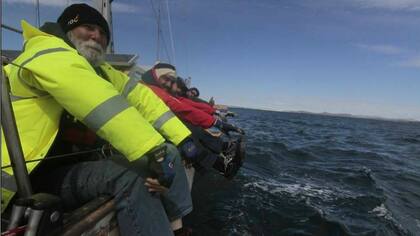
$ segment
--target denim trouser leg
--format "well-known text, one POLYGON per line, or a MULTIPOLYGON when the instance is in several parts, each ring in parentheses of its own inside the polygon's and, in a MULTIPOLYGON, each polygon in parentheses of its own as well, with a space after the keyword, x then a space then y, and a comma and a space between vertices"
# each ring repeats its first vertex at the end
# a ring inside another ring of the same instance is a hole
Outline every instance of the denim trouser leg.
MULTIPOLYGON (((175 165, 176 171, 176 175, 172 184, 168 192, 162 195, 161 199, 165 209, 168 217, 170 221, 180 218, 186 215, 192 211, 192 202, 189 185, 187 179, 184 167, 182 163, 181 158, 176 158, 175 165)), ((178 152, 174 146, 168 146, 168 152, 178 152)))
MULTIPOLYGON (((144 178, 134 171, 130 171, 126 166, 111 160, 98 160, 100 161, 84 162, 73 165, 66 175, 63 182, 61 190, 61 196, 65 202, 71 205, 79 205, 104 194, 115 196, 117 218, 121 235, 173 235, 164 207, 160 198, 150 194, 144 184, 144 178)), ((181 189, 184 181, 186 185, 186 179, 181 177, 186 173, 181 172, 180 177, 174 181, 178 188, 171 190, 168 195, 172 194, 171 191, 178 192, 180 196, 185 195, 189 197, 188 187, 181 189)), ((191 198, 189 201, 182 202, 180 209, 177 204, 170 206, 174 208, 173 212, 181 212, 186 214, 190 212, 192 208, 191 198)))

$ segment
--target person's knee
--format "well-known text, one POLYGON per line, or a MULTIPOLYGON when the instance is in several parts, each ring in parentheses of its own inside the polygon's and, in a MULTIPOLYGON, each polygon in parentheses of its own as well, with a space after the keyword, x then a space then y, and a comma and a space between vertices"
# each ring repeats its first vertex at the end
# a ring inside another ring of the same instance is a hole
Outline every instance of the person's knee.
POLYGON ((138 174, 134 172, 130 171, 127 171, 119 177, 115 182, 109 184, 115 185, 113 186, 108 186, 114 189, 113 191, 115 195, 121 194, 126 195, 131 192, 136 191, 141 191, 145 193, 147 193, 147 189, 144 185, 144 179, 138 174))

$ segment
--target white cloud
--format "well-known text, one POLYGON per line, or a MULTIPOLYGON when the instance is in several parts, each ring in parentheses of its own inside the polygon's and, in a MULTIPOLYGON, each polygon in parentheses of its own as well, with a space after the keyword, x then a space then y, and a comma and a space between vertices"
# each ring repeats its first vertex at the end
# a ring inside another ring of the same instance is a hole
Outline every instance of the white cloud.
MULTIPOLYGON (((39 0, 40 5, 44 6, 55 7, 61 7, 63 8, 71 4, 76 3, 87 3, 92 5, 92 1, 70 0, 39 0)), ((113 11, 123 13, 133 13, 138 11, 139 7, 129 4, 118 2, 116 2, 116 1, 112 3, 112 7, 113 11)), ((35 2, 37 1, 31 0, 2 0, 7 4, 16 4, 18 3, 31 5, 35 7, 35 2)))
POLYGON ((129 4, 122 3, 116 2, 114 1, 112 4, 112 10, 116 12, 129 13, 134 13, 139 11, 140 9, 139 7, 129 4))
MULTIPOLYGON (((68 1, 58 0, 41 0, 39 1, 40 5, 57 7, 61 7, 66 6, 68 1)), ((35 6, 36 1, 32 0, 4 0, 4 3, 9 4, 14 4, 18 3, 29 4, 33 6, 35 6)), ((69 2, 71 2, 70 0, 69 2)))
POLYGON ((345 7, 343 8, 352 7, 368 9, 374 8, 375 9, 382 9, 394 11, 420 11, 420 0, 344 0, 340 1, 334 0, 320 0, 316 1, 312 0, 302 0, 300 1, 296 1, 306 6, 318 8, 339 7, 345 7))
POLYGON ((396 46, 383 44, 367 45, 369 44, 355 44, 355 46, 370 51, 382 54, 391 55, 397 55, 406 52, 406 50, 396 46))
POLYGON ((416 57, 418 58, 414 58, 398 63, 398 66, 405 67, 416 68, 420 68, 420 57, 416 57))
POLYGON ((415 68, 420 69, 420 56, 418 56, 415 52, 405 49, 391 45, 379 44, 374 45, 362 44, 354 44, 354 47, 355 46, 362 49, 380 54, 387 55, 391 55, 395 56, 398 55, 400 61, 398 62, 392 63, 392 67, 393 66, 408 68, 415 68))
POLYGON ((362 7, 367 8, 379 8, 391 10, 403 10, 416 11, 420 11, 420 1, 418 0, 353 0, 356 4, 362 7))

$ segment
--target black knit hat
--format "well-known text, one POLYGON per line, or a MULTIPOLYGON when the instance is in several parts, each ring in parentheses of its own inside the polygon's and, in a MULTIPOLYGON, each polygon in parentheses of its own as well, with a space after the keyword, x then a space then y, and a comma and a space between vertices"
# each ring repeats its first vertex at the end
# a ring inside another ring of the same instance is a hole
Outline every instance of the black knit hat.
POLYGON ((176 69, 173 65, 166 63, 158 62, 160 63, 155 64, 153 67, 153 68, 158 69, 162 68, 171 69, 175 71, 176 69))
POLYGON ((107 39, 107 43, 109 43, 110 37, 110 32, 108 24, 104 17, 94 8, 86 4, 82 3, 83 4, 73 4, 66 8, 57 20, 64 32, 66 33, 71 30, 78 26, 85 24, 89 24, 96 25, 102 28, 106 35, 107 39))
POLYGON ((159 78, 163 75, 170 75, 176 78, 177 77, 176 73, 176 69, 173 65, 166 63, 159 63, 155 65, 154 65, 152 69, 154 74, 156 80, 157 79, 159 78))
POLYGON ((195 87, 190 88, 189 91, 193 92, 191 91, 196 91, 194 92, 198 95, 195 97, 199 97, 200 95, 199 90, 195 87))
POLYGON ((153 73, 151 68, 150 70, 148 70, 144 73, 142 75, 141 79, 145 84, 158 86, 159 88, 159 85, 155 79, 154 78, 153 73))
POLYGON ((178 76, 176 82, 178 87, 181 91, 181 95, 184 95, 182 96, 186 95, 187 90, 188 92, 188 87, 186 86, 185 81, 183 78, 179 77, 178 76))

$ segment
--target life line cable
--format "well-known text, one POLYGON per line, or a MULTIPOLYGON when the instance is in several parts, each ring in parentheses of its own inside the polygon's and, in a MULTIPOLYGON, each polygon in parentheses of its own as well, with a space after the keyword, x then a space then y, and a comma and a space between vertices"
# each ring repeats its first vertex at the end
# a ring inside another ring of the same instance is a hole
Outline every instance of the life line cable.
MULTIPOLYGON (((101 154, 105 157, 112 155, 114 153, 113 150, 116 150, 110 146, 106 144, 107 145, 104 145, 100 148, 93 149, 89 150, 76 152, 63 154, 51 156, 43 158, 41 158, 25 161, 25 163, 28 163, 40 161, 54 160, 60 158, 74 156, 84 154, 92 153, 97 152, 101 152, 101 154)), ((8 165, 6 166, 2 166, 1 169, 10 168, 11 166, 12 165, 8 165)))

